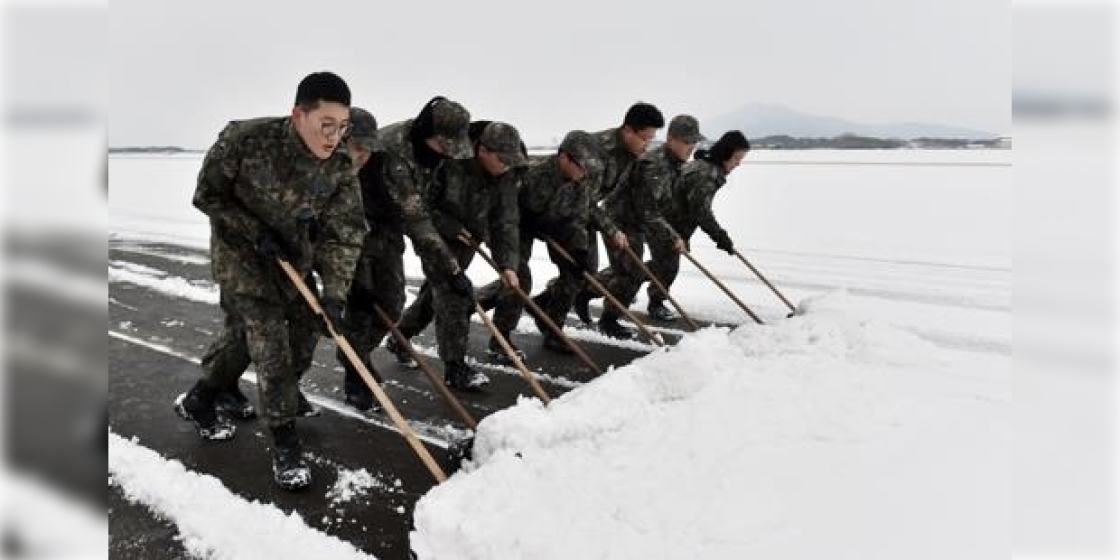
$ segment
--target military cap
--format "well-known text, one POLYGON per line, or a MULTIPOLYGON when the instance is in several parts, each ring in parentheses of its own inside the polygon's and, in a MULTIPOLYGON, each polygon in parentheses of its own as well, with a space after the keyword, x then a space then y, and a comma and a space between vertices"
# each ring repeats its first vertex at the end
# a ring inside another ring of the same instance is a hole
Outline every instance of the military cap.
POLYGON ((377 133, 378 125, 376 120, 372 114, 362 108, 356 107, 350 107, 350 124, 349 139, 353 141, 366 150, 373 151, 377 148, 377 133))
POLYGON ((576 130, 568 133, 560 144, 559 149, 569 155, 576 163, 582 167, 587 174, 594 174, 599 172, 604 168, 600 158, 600 148, 594 137, 585 131, 576 130))
POLYGON ((689 115, 678 115, 671 120, 668 129, 668 136, 680 139, 690 144, 693 144, 707 139, 700 133, 700 128, 697 119, 689 115))
POLYGON ((527 159, 522 151, 522 141, 516 128, 508 124, 500 122, 492 122, 485 127, 479 139, 480 144, 497 153, 502 162, 511 167, 519 167, 527 164, 527 159))
POLYGON ((468 111, 460 104, 444 98, 435 100, 432 111, 433 132, 449 140, 449 152, 446 156, 456 159, 468 159, 473 157, 473 147, 468 134, 470 115, 468 111))

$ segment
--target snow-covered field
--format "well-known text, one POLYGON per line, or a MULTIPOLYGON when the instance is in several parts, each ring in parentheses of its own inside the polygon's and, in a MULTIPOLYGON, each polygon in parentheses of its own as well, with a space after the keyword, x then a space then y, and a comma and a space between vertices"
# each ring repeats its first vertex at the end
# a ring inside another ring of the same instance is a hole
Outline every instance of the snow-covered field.
MULTIPOLYGON (((742 251, 794 301, 806 301, 803 315, 786 321, 784 306, 737 261, 718 251, 701 233, 693 241, 693 253, 771 324, 757 327, 686 261, 673 292, 694 317, 743 325, 733 329, 710 328, 576 389, 544 408, 532 400, 488 417, 481 423, 474 464, 428 494, 416 507, 413 545, 420 558, 986 558, 1010 555, 1010 488, 1007 452, 1011 393, 1011 153, 998 151, 766 152, 753 152, 717 198, 717 213, 742 251)), ((204 217, 189 205, 201 156, 110 156, 110 232, 117 236, 205 247, 208 229, 204 217)), ((110 262, 111 278, 126 282, 152 275, 110 262)), ((538 244, 534 268, 542 282, 554 273, 538 244)), ((180 295, 202 301, 214 295, 185 284, 180 295)), ((470 272, 480 282, 494 275, 477 264, 470 272)), ((408 273, 419 275, 418 261, 410 259, 408 273)))

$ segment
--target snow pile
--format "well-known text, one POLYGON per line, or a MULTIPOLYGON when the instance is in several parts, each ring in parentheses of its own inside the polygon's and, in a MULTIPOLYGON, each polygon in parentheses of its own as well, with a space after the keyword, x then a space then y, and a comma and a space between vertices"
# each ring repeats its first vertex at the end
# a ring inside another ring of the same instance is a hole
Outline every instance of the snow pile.
POLYGON ((1009 466, 1005 457, 1010 407, 1010 359, 942 350, 906 332, 850 313, 844 294, 834 294, 802 306, 803 315, 768 327, 744 326, 733 331, 711 328, 688 336, 673 349, 656 352, 569 393, 546 408, 531 399, 483 420, 476 440, 475 461, 417 503, 412 546, 421 559, 722 558, 987 558, 1009 556, 1009 466))
POLYGON ((135 442, 110 433, 108 465, 112 483, 118 485, 130 501, 145 505, 158 515, 176 525, 185 548, 191 555, 203 558, 249 560, 255 559, 268 560, 320 558, 367 560, 373 557, 359 551, 349 544, 310 528, 297 513, 287 514, 272 506, 254 501, 250 503, 232 493, 213 477, 188 471, 180 462, 168 460, 135 442))

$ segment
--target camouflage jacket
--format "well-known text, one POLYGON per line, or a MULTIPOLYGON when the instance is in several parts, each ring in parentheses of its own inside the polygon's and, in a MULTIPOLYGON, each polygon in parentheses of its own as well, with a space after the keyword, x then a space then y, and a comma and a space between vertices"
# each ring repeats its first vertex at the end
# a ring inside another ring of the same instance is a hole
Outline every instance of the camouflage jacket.
MULTIPOLYGON (((412 120, 408 120, 382 128, 378 133, 379 149, 374 152, 360 175, 363 179, 361 185, 366 217, 371 226, 371 233, 366 243, 374 249, 386 244, 395 248, 401 244, 403 235, 408 236, 416 253, 421 259, 425 276, 431 279, 447 278, 459 272, 460 268, 453 253, 434 227, 429 207, 426 203, 433 182, 444 162, 430 169, 419 164, 410 139, 412 120)), ((378 251, 368 247, 363 253, 363 258, 379 258, 378 251)))
POLYGON ((475 158, 467 160, 453 160, 446 163, 442 168, 426 198, 434 226, 448 243, 458 243, 457 234, 465 228, 473 237, 486 243, 490 248, 495 261, 503 268, 517 271, 519 234, 518 187, 519 173, 508 172, 498 177, 491 176, 475 158))
POLYGON ((672 154, 666 144, 658 148, 647 152, 638 158, 626 178, 606 200, 603 205, 618 225, 627 231, 643 233, 654 243, 673 243, 680 237, 667 218, 674 208, 674 193, 683 163, 672 154))
POLYGON ((311 249, 312 263, 303 263, 305 275, 312 265, 324 282, 324 296, 343 298, 348 291, 367 226, 362 215, 362 203, 350 156, 341 148, 325 160, 320 160, 306 148, 287 117, 276 117, 230 122, 204 158, 192 204, 209 216, 211 227, 212 271, 223 292, 277 301, 294 297, 295 291, 279 266, 257 252, 257 241, 266 231, 288 247, 306 247, 311 249), (312 218, 317 225, 314 242, 310 243, 307 221, 300 218, 312 218))
POLYGON ((565 179, 560 170, 556 154, 528 166, 522 173, 519 201, 520 213, 520 233, 522 240, 533 238, 542 239, 550 237, 568 249, 588 250, 589 244, 588 232, 591 182, 587 179, 576 182, 565 179))
POLYGON ((596 178, 592 195, 592 203, 591 220, 596 229, 609 235, 616 233, 618 228, 607 211, 599 204, 612 193, 624 179, 631 167, 638 157, 629 151, 622 139, 620 128, 611 128, 593 134, 602 149, 602 160, 605 168, 596 178))
POLYGON ((714 241, 728 238, 728 234, 721 226, 714 215, 712 207, 714 197, 727 180, 727 174, 720 165, 702 160, 694 160, 684 164, 675 192, 675 202, 670 215, 670 222, 679 234, 687 238, 699 227, 714 241))

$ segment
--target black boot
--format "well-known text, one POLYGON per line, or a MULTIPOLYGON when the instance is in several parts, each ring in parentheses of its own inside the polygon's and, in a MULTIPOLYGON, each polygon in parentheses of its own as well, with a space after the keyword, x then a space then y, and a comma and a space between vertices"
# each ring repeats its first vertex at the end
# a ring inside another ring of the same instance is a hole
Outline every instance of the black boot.
POLYGON ((660 321, 670 321, 676 318, 673 312, 666 307, 663 301, 651 300, 647 308, 647 312, 650 318, 660 321))
MULTIPOLYGON (((371 390, 355 368, 340 350, 336 356, 345 371, 343 388, 345 396, 345 402, 358 410, 363 412, 374 411, 380 411, 380 406, 377 405, 371 390)), ((363 364, 377 383, 383 385, 384 381, 380 374, 369 360, 364 360, 363 364)))
POLYGON ((586 290, 581 290, 574 300, 573 308, 580 320, 586 325, 590 325, 592 322, 589 310, 589 303, 592 298, 592 294, 586 290))
MULTIPOLYGON (((376 401, 372 391, 358 373, 347 370, 344 380, 344 384, 345 402, 354 408, 362 412, 379 412, 381 408, 376 401)), ((370 365, 369 369, 379 383, 381 382, 379 376, 373 373, 376 371, 370 365)))
POLYGON ((546 349, 555 352, 568 355, 574 355, 574 351, 561 339, 550 332, 543 334, 542 341, 542 346, 546 349))
POLYGON ((397 342, 396 338, 390 335, 385 346, 388 351, 394 355, 398 364, 409 369, 418 369, 419 365, 407 350, 397 342))
POLYGON ((610 337, 622 340, 633 340, 636 336, 634 331, 618 323, 617 318, 610 315, 603 315, 598 322, 599 331, 603 334, 610 337))
POLYGON ((206 440, 229 440, 235 435, 235 428, 228 420, 218 414, 215 407, 215 401, 218 391, 200 379, 188 392, 179 395, 174 402, 174 409, 179 416, 193 423, 199 436, 206 440))
POLYGON ((476 392, 481 391, 482 387, 489 384, 489 378, 484 374, 467 365, 465 362, 461 361, 445 362, 445 382, 448 386, 461 391, 470 392, 476 392))
POLYGON ((279 426, 270 428, 273 438, 273 444, 271 448, 272 462, 272 468, 275 481, 282 489, 292 491, 307 488, 311 483, 311 472, 302 455, 302 449, 295 428, 294 422, 288 422, 279 426))
POLYGON ((231 387, 221 391, 216 396, 215 403, 217 410, 224 412, 237 419, 246 420, 252 419, 256 417, 256 412, 252 404, 244 393, 243 393, 236 384, 231 387))
MULTIPOLYGON (((498 338, 492 336, 488 344, 487 355, 493 361, 505 365, 514 365, 513 360, 507 355, 498 338)), ((508 334, 504 337, 519 359, 523 362, 526 358, 526 354, 513 344, 508 334)))

